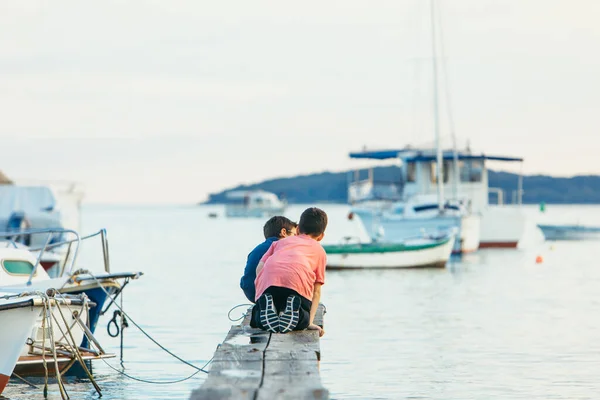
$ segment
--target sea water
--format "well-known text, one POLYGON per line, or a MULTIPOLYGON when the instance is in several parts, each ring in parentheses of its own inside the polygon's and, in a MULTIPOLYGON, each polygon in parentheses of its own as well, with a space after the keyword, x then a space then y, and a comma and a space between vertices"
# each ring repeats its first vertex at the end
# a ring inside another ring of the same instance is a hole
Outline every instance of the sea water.
MULTIPOLYGON (((485 250, 452 260, 446 269, 328 271, 321 300, 327 305, 320 369, 322 380, 334 399, 593 399, 600 393, 600 271, 598 242, 542 242, 533 222, 600 223, 600 206, 547 206, 544 214, 534 206, 524 207, 532 222, 523 248, 514 250, 485 250), (539 255, 544 262, 535 263, 539 255)), ((246 303, 238 284, 249 251, 262 240, 262 219, 226 219, 221 206, 90 206, 83 207, 83 234, 107 227, 112 271, 142 271, 145 275, 128 285, 123 296, 125 310, 146 332, 171 351, 197 366, 205 365, 232 325, 226 314, 233 306, 246 303), (216 211, 218 218, 207 216, 216 211)), ((179 380, 196 372, 153 344, 130 323, 124 334, 123 364, 125 373, 139 379, 159 382, 179 380)), ((184 382, 170 385, 139 382, 125 377, 98 360, 92 367, 105 399, 186 399, 206 378, 203 372, 184 382)), ((348 206, 322 204, 331 218, 325 240, 333 244, 345 236, 365 236, 356 220, 347 220, 348 206)), ((105 328, 112 315, 112 310, 100 320, 96 335, 106 350, 118 356, 106 362, 120 370, 120 338, 110 338, 105 328)), ((77 266, 102 271, 101 244, 95 241, 84 246, 77 266)), ((88 380, 70 380, 65 384, 71 399, 94 399, 98 397, 88 380)), ((13 380, 3 394, 10 399, 43 399, 42 392, 13 380)), ((285 214, 296 221, 305 206, 291 206, 285 214)), ((49 399, 61 399, 56 384, 51 384, 49 399)), ((243 306, 233 316, 240 316, 243 306)))

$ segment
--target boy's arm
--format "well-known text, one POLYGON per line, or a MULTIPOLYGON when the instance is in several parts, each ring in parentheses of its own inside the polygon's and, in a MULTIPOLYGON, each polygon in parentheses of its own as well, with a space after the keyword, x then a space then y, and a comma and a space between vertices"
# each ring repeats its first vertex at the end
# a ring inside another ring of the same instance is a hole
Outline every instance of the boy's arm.
POLYGON ((266 261, 272 254, 273 256, 274 249, 277 243, 278 242, 273 242, 269 248, 266 252, 261 258, 256 268, 256 275, 258 276, 259 273, 262 269, 263 268, 266 261))
POLYGON ((310 313, 310 318, 309 323, 310 325, 314 324, 314 319, 320 302, 321 294, 321 288, 322 284, 318 283, 315 283, 314 286, 312 302, 310 313))
POLYGON ((256 274, 258 277, 258 275, 264 266, 264 262, 260 261, 262 262, 259 262, 256 268, 256 274))

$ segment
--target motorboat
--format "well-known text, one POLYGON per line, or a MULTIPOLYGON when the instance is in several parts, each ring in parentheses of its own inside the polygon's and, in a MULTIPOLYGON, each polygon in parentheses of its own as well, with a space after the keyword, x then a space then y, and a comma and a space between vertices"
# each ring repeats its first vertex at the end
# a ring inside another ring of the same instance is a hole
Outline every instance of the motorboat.
POLYGON ((36 322, 42 313, 43 303, 38 296, 15 296, 7 298, 0 298, 0 395, 1 395, 11 376, 24 345, 36 322))
POLYGON ((366 230, 371 235, 375 234, 372 226, 382 226, 389 241, 417 235, 423 231, 434 230, 451 226, 459 228, 457 243, 461 252, 473 251, 479 248, 515 248, 524 235, 527 219, 521 208, 522 188, 522 176, 516 183, 511 205, 503 201, 507 197, 502 189, 488 187, 488 171, 486 165, 486 161, 505 162, 523 162, 521 158, 471 153, 469 149, 455 153, 451 150, 445 150, 442 155, 444 166, 443 185, 439 185, 435 173, 437 160, 435 149, 421 149, 406 148, 402 149, 354 152, 350 154, 350 158, 380 160, 397 159, 401 165, 402 175, 400 181, 393 183, 397 188, 398 198, 375 203, 367 196, 368 190, 355 188, 362 186, 375 186, 371 180, 354 181, 350 183, 349 195, 363 192, 363 196, 349 196, 352 214, 359 216, 366 230), (443 186, 448 196, 441 208, 436 205, 435 199, 439 186, 443 186))
MULTIPOLYGON (((130 280, 139 278, 143 273, 111 273, 108 252, 108 244, 105 230, 101 230, 81 239, 75 231, 60 231, 61 237, 72 233, 77 238, 53 244, 47 244, 41 248, 30 248, 22 244, 9 240, 0 241, 0 291, 8 292, 33 291, 43 293, 49 290, 54 290, 62 295, 69 295, 78 297, 89 303, 84 309, 70 310, 69 315, 69 326, 74 328, 72 332, 79 346, 86 349, 90 347, 89 336, 85 332, 84 326, 88 327, 90 335, 94 333, 99 319, 115 301, 130 280), (105 271, 93 273, 87 270, 74 270, 81 240, 90 240, 95 237, 100 237, 102 245, 105 271), (61 265, 58 277, 51 278, 45 270, 41 268, 39 260, 43 257, 45 251, 53 246, 67 246, 69 255, 61 265)), ((57 232, 53 229, 47 230, 33 230, 23 231, 30 235, 44 235, 51 238, 57 232)), ((32 355, 32 347, 28 346, 22 354, 24 358, 32 355)), ((35 365, 31 365, 31 370, 26 370, 21 372, 26 375, 35 370, 35 365)), ((12 233, 0 233, 0 238, 9 238, 12 233)), ((34 333, 33 337, 39 338, 39 334, 34 333)), ((40 330, 40 322, 36 328, 40 330)), ((29 359, 27 365, 32 364, 29 359)))
POLYGON ((266 218, 278 215, 283 215, 287 205, 286 201, 280 199, 276 194, 262 190, 249 190, 245 191, 233 191, 226 194, 228 202, 225 207, 225 213, 227 217, 234 218, 266 218))
POLYGON ((577 225, 561 225, 539 224, 538 225, 544 236, 545 240, 568 240, 572 241, 581 240, 600 240, 600 227, 596 226, 590 226, 575 224, 577 225))

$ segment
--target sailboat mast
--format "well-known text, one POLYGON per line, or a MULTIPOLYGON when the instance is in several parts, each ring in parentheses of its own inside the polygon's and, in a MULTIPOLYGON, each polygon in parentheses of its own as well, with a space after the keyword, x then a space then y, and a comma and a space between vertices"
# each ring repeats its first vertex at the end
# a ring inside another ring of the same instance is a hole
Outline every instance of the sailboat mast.
POLYGON ((432 39, 432 61, 433 83, 433 110, 434 130, 436 150, 436 176, 437 184, 438 208, 440 212, 444 212, 444 200, 443 163, 442 150, 440 141, 439 122, 438 95, 438 81, 437 64, 436 33, 435 26, 436 22, 435 15, 435 0, 431 0, 431 17, 432 39))

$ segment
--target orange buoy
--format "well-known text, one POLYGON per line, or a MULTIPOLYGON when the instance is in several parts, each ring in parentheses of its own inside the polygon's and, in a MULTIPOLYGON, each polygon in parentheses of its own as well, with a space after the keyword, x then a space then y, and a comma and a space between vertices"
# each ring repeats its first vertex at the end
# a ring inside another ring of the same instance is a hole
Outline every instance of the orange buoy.
POLYGON ((536 258, 535 262, 538 264, 541 264, 543 261, 543 257, 540 255, 539 254, 536 258))
POLYGON ((347 217, 348 219, 349 220, 353 220, 354 214, 353 212, 349 212, 347 217))

